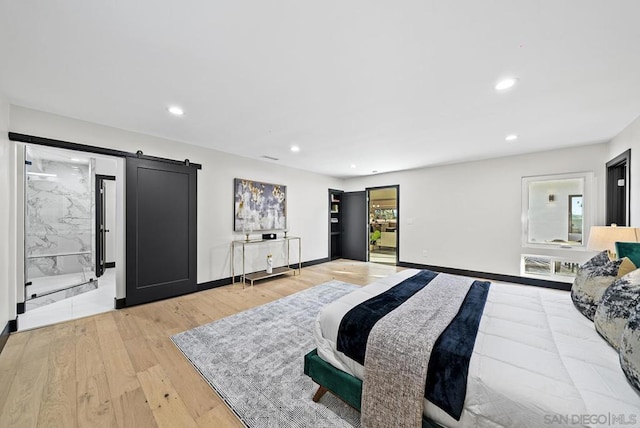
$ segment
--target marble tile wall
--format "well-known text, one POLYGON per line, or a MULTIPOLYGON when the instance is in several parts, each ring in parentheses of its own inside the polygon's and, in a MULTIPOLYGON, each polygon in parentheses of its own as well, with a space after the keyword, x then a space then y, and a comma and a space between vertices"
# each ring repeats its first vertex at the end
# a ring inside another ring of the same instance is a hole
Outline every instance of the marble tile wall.
POLYGON ((91 164, 59 161, 37 158, 27 168, 26 207, 26 235, 25 244, 27 260, 27 277, 29 282, 38 278, 82 272, 87 274, 87 280, 92 276, 94 247, 93 241, 94 231, 94 222, 93 218, 94 202, 93 177, 91 164), (71 253, 73 255, 59 255, 71 253))

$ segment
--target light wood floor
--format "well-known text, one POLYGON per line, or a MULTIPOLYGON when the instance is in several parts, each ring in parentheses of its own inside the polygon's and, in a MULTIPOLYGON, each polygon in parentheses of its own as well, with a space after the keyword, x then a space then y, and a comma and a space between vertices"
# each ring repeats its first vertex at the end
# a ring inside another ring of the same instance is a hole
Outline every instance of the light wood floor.
POLYGON ((241 427, 239 420, 195 370, 170 340, 172 335, 274 300, 333 279, 363 285, 402 269, 394 266, 339 260, 305 268, 300 276, 288 276, 257 282, 254 288, 242 289, 240 285, 222 287, 149 304, 111 312, 34 330, 12 334, 0 356, 0 427, 219 427, 241 427))

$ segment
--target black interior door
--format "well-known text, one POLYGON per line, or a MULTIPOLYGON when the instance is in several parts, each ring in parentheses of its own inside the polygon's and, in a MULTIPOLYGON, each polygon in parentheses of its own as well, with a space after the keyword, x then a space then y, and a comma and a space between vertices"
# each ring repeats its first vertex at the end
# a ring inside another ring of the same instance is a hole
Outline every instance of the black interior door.
POLYGON ((360 191, 358 192, 346 192, 342 194, 342 252, 342 257, 348 259, 363 261, 367 261, 368 231, 367 210, 366 191, 360 191))
POLYGON ((144 158, 126 158, 126 306, 139 304, 197 291, 197 266, 196 262, 197 250, 196 212, 197 204, 197 171, 195 167, 182 164, 166 162, 144 158))

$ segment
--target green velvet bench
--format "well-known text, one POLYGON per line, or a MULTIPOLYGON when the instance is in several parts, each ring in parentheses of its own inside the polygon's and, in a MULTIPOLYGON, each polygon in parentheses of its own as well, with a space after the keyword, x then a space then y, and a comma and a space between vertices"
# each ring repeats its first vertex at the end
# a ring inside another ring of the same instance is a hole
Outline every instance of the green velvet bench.
MULTIPOLYGON (((304 356, 304 373, 320 386, 312 399, 315 402, 319 401, 325 393, 329 391, 349 405, 359 411, 361 410, 362 380, 334 367, 319 357, 316 348, 304 356)), ((439 428, 439 425, 423 416, 422 425, 423 428, 439 428)))

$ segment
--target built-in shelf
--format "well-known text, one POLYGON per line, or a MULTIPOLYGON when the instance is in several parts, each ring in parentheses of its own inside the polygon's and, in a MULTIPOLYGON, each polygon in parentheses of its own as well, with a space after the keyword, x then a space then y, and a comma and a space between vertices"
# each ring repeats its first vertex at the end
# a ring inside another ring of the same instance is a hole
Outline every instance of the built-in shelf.
POLYGON ((340 207, 343 191, 329 189, 329 244, 330 258, 333 259, 340 258, 342 255, 341 228, 341 209, 340 207))

